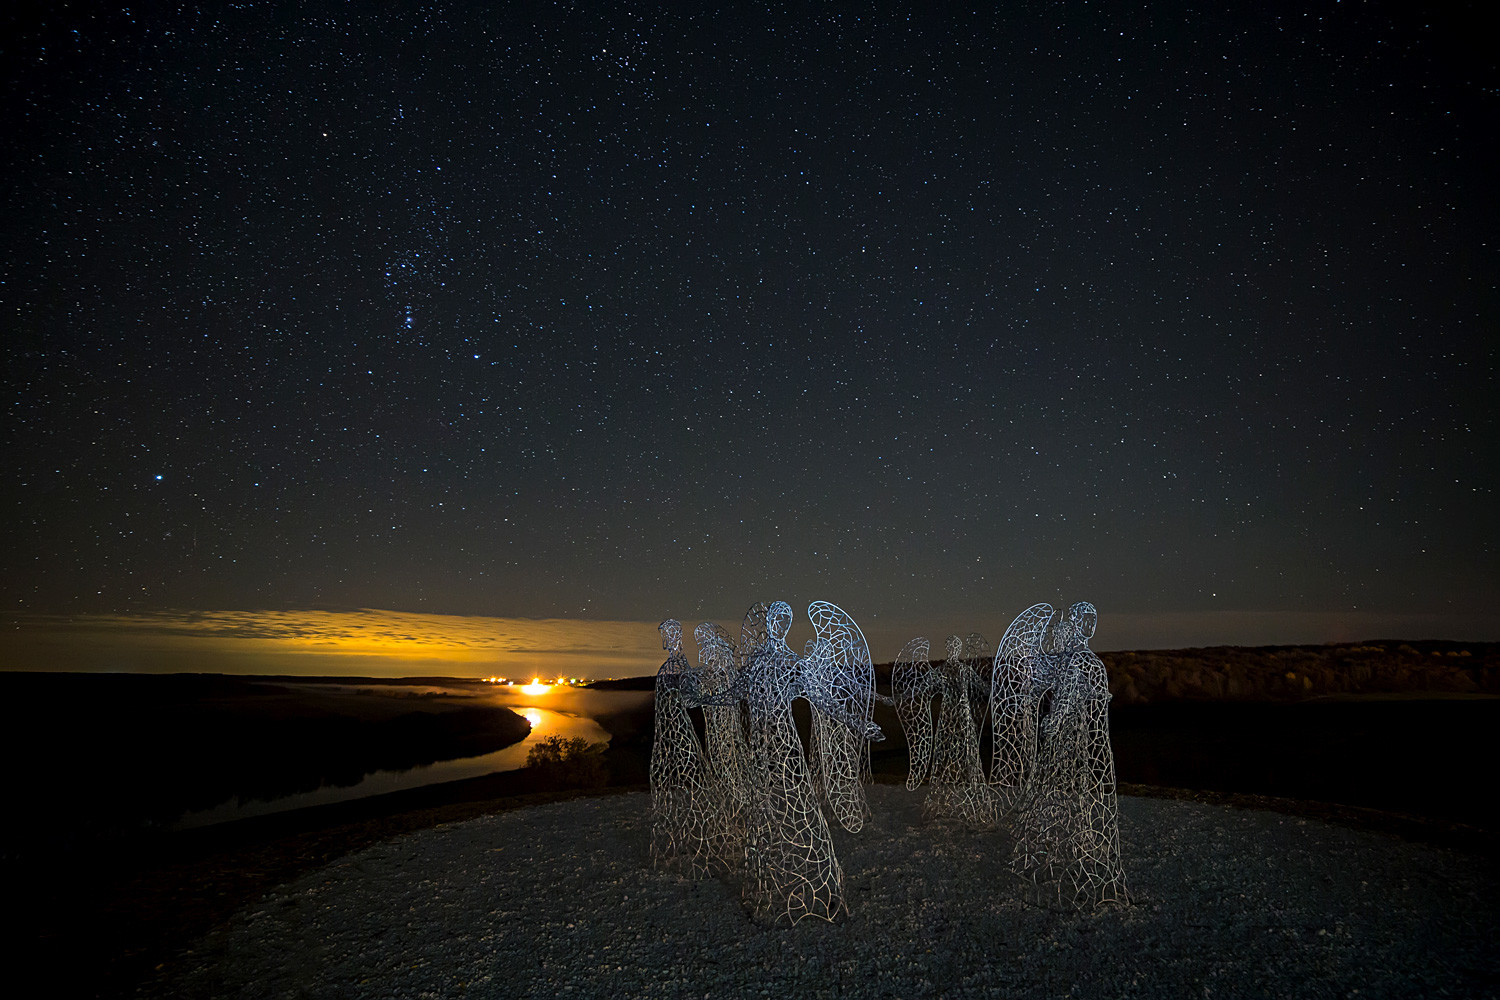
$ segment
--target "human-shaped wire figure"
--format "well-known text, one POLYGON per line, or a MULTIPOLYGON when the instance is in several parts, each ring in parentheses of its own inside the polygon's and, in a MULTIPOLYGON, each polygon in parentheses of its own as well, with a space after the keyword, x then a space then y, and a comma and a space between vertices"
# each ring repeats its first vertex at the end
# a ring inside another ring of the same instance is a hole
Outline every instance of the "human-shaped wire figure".
POLYGON ((981 827, 992 826, 996 819, 995 798, 987 783, 979 750, 979 735, 971 700, 985 689, 976 676, 968 649, 981 648, 984 640, 976 634, 967 639, 956 635, 947 637, 947 659, 936 666, 927 661, 928 640, 914 639, 906 645, 892 670, 894 699, 908 739, 912 762, 907 784, 913 790, 926 777, 930 788, 923 810, 928 818, 953 818, 981 827), (940 703, 935 735, 932 730, 931 702, 936 697, 940 703), (930 753, 930 774, 925 772, 930 753))
POLYGON ((714 700, 730 695, 740 671, 738 655, 731 637, 714 622, 702 622, 694 631, 700 658, 700 680, 692 700, 703 704, 706 755, 710 776, 718 801, 722 836, 721 855, 726 867, 734 867, 741 863, 744 855, 745 817, 748 806, 749 752, 741 703, 715 704, 714 700))
POLYGON ((731 697, 744 702, 749 720, 750 773, 745 866, 745 893, 753 912, 762 919, 795 923, 809 916, 833 921, 847 911, 842 870, 835 855, 829 827, 824 817, 792 712, 792 703, 803 697, 819 712, 876 740, 883 736, 869 719, 850 716, 822 688, 836 654, 830 647, 816 649, 817 662, 809 665, 785 643, 793 616, 790 606, 778 600, 767 609, 765 638, 751 651, 731 697))
POLYGON ((713 872, 723 854, 723 827, 719 795, 713 785, 705 756, 687 706, 697 701, 698 678, 683 652, 681 624, 670 618, 659 625, 667 658, 657 674, 655 694, 655 732, 650 763, 651 815, 651 858, 658 868, 682 868, 692 877, 703 877, 713 872))
POLYGON ((865 639, 856 622, 838 606, 820 600, 809 605, 808 614, 817 634, 806 649, 803 662, 809 690, 819 692, 835 710, 831 715, 817 699, 812 699, 811 759, 814 781, 836 820, 849 832, 859 832, 870 813, 864 788, 871 780, 870 743, 866 730, 871 723, 875 688, 873 662, 865 639))
POLYGON ((922 809, 929 817, 953 817, 978 826, 992 826, 996 819, 995 798, 984 776, 984 765, 980 761, 980 735, 970 697, 977 684, 971 664, 965 654, 965 638, 948 635, 948 657, 935 673, 942 702, 933 756, 932 788, 922 809))
POLYGON ((1040 896, 1071 908, 1088 908, 1104 903, 1127 903, 1129 899, 1119 851, 1117 787, 1108 727, 1109 688, 1105 666, 1088 645, 1097 627, 1097 610, 1090 604, 1079 601, 1043 639, 1040 654, 1033 659, 1032 683, 1036 710, 1036 747, 1030 793, 1015 825, 1016 845, 1014 868, 1032 881, 1040 896))
POLYGON ((927 778, 933 752, 932 698, 937 687, 929 659, 930 641, 925 637, 915 637, 904 646, 894 661, 891 680, 892 698, 908 747, 909 769, 905 785, 908 790, 915 791, 927 778))

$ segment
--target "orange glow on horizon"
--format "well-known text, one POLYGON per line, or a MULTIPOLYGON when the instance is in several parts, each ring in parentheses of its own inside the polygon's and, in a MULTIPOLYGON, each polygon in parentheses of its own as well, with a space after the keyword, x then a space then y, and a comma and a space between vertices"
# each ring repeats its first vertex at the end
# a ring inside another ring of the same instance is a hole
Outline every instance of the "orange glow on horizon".
POLYGON ((537 695, 544 694, 551 690, 553 685, 541 683, 539 678, 534 677, 531 683, 523 686, 519 689, 524 693, 530 695, 537 695))
POLYGON ((520 619, 364 609, 358 610, 159 611, 127 614, 3 616, 0 669, 306 675, 491 677, 520 694, 525 674, 548 672, 548 681, 567 675, 602 676, 653 673, 661 659, 656 626, 644 622, 556 619, 520 619), (519 679, 516 683, 499 674, 499 669, 519 679))

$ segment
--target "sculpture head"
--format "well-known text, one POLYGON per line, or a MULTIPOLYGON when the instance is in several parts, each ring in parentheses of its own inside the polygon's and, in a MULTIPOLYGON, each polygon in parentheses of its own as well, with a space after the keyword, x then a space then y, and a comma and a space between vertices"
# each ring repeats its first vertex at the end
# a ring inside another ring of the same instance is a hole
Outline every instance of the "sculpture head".
POLYGON ((722 671, 733 670, 735 657, 733 648, 723 631, 714 622, 704 622, 695 627, 694 634, 700 657, 705 668, 722 671))
POLYGON ((961 637, 957 635, 949 635, 946 639, 945 643, 947 652, 947 657, 950 662, 955 662, 961 658, 963 654, 963 641, 961 637))
POLYGON ((1072 630, 1072 642, 1087 644, 1094 634, 1097 626, 1097 610, 1090 602, 1078 602, 1071 606, 1068 613, 1072 630))
POLYGON ((766 613, 766 623, 769 636, 774 640, 784 642, 793 619, 793 613, 790 605, 783 601, 777 601, 770 606, 766 613))
POLYGON ((967 659, 976 664, 989 658, 989 646, 983 635, 976 632, 972 632, 963 638, 963 656, 967 659))
POLYGON ((681 623, 675 619, 667 619, 660 623, 659 628, 662 638, 662 648, 669 651, 676 652, 681 651, 683 638, 681 623))

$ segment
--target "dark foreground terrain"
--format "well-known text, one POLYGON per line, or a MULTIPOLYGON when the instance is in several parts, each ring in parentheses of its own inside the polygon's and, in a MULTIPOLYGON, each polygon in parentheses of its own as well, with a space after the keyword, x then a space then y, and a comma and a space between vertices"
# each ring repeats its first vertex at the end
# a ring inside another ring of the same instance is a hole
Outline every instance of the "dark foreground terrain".
MULTIPOLYGON (((1416 690, 1323 692, 1299 680, 1275 698, 1211 699, 1168 694, 1169 684, 1146 682, 1146 698, 1114 698, 1111 733, 1123 792, 1275 810, 1457 849, 1493 867, 1500 820, 1472 765, 1490 756, 1484 740, 1500 726, 1500 698, 1485 697, 1493 651, 1435 658, 1430 651, 1367 674, 1383 686, 1399 672, 1416 690)), ((40 853, 9 854, 2 860, 11 908, 26 917, 27 931, 6 941, 13 968, 65 969, 68 995, 119 996, 199 937, 278 884, 404 832, 578 795, 527 769, 188 831, 125 838, 61 837, 40 853)), ((195 694, 198 704, 251 698, 278 719, 275 729, 252 732, 225 707, 201 727, 222 743, 244 743, 246 760, 261 751, 304 775, 361 774, 375 766, 399 766, 392 750, 405 744, 414 763, 435 759, 467 745, 485 753, 485 719, 464 714, 473 704, 439 692, 430 680, 359 696, 365 682, 341 680, 295 710, 275 681, 203 677, 195 694), (354 720, 340 764, 314 754, 315 768, 268 749, 277 734, 341 715, 354 720), (395 721, 428 710, 448 718, 449 729, 407 729, 405 738, 381 739, 413 723, 395 721)), ((24 760, 23 748, 62 752, 77 734, 110 735, 105 750, 79 756, 80 782, 72 789, 54 789, 48 816, 29 810, 12 813, 11 830, 58 829, 69 816, 86 816, 103 795, 125 803, 159 777, 130 755, 136 742, 162 756, 184 749, 166 736, 170 713, 187 711, 183 700, 149 708, 104 684, 70 705, 63 728, 44 726, 13 708, 9 752, 24 760)), ((588 794, 641 790, 647 781, 653 718, 648 701, 642 707, 597 720, 612 736, 605 758, 608 786, 588 794)), ((894 716, 882 708, 876 719, 891 737, 873 753, 877 781, 899 783, 906 775, 906 751, 894 716)), ((650 677, 611 686, 651 688, 650 677)))
POLYGON ((1500 963, 1492 938, 1500 913, 1494 869, 1460 852, 1295 816, 1209 804, 1128 796, 1120 800, 1119 834, 1132 905, 1081 913, 1046 905, 1009 868, 1012 831, 933 822, 923 815, 924 792, 881 784, 869 790, 870 815, 859 832, 833 831, 849 908, 845 920, 766 926, 748 919, 733 871, 696 881, 649 864, 650 802, 646 794, 577 799, 429 829, 352 854, 278 887, 243 908, 150 979, 142 996, 327 997, 368 998, 454 996, 596 1000, 723 997, 1055 1000, 1059 998, 1492 997, 1500 963))
POLYGON ((0 689, 10 710, 0 733, 0 759, 16 762, 3 794, 8 806, 27 818, 0 831, 0 857, 15 857, 72 847, 82 851, 167 828, 184 812, 209 808, 232 798, 269 800, 322 787, 354 785, 373 771, 406 769, 444 759, 485 754, 525 739, 531 725, 516 713, 483 700, 484 686, 471 681, 392 682, 355 678, 251 678, 216 675, 32 674, 0 676, 0 689))

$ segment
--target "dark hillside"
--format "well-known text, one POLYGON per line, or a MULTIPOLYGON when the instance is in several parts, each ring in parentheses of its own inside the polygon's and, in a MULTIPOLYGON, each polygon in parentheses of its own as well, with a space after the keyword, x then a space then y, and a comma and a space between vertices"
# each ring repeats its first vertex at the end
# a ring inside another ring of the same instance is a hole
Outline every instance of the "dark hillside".
POLYGON ((1322 645, 1208 648, 1107 652, 1099 654, 1109 670, 1111 693, 1119 704, 1159 703, 1166 701, 1296 701, 1335 695, 1425 695, 1500 694, 1500 643, 1377 640, 1358 643, 1322 645))

